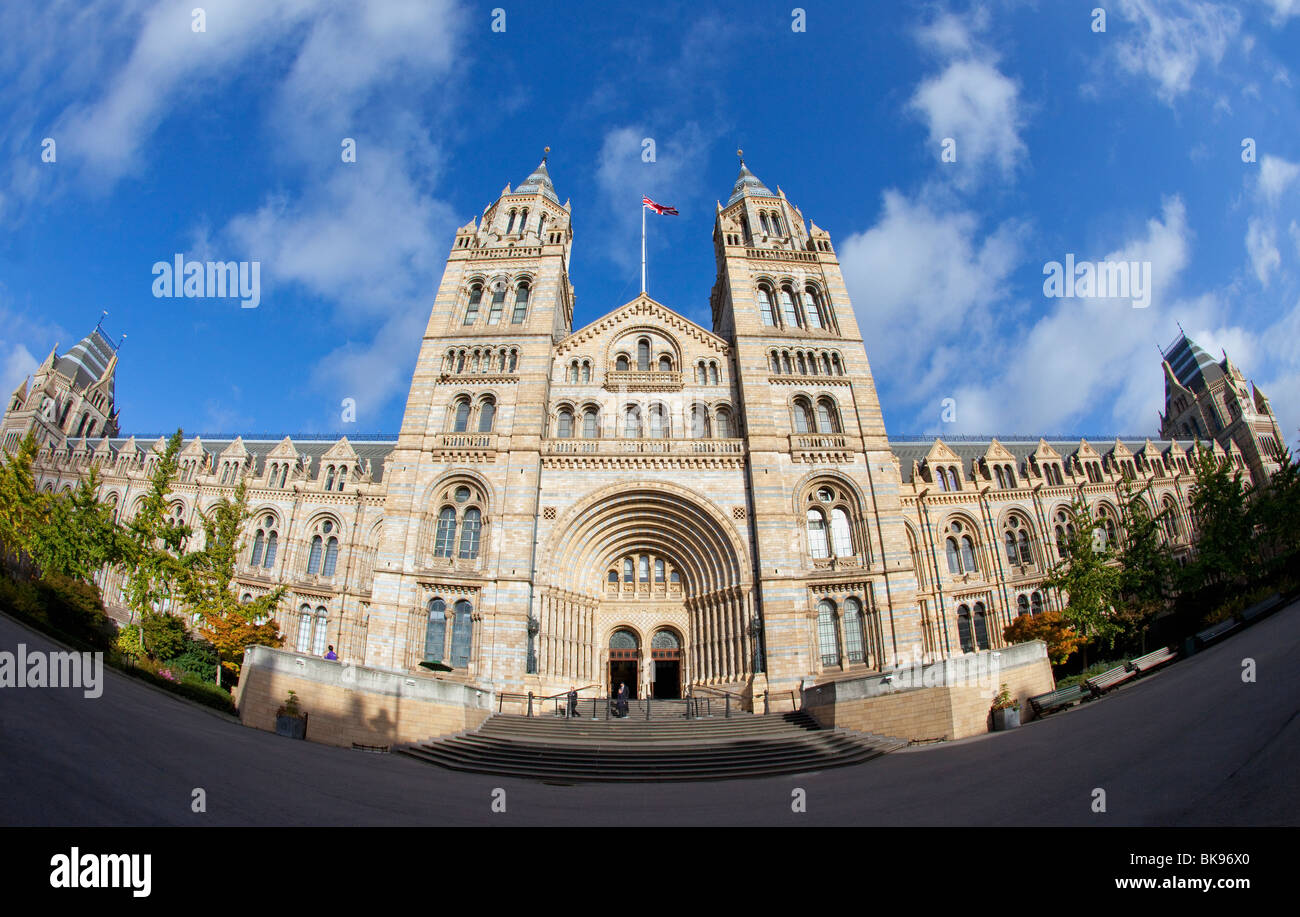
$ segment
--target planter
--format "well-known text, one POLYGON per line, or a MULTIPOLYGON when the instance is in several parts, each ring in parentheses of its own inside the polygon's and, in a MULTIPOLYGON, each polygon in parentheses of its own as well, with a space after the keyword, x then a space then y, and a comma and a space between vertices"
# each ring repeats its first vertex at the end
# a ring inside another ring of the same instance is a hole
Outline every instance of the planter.
POLYGON ((307 719, 306 715, 300 716, 277 715, 275 722, 275 731, 277 735, 300 740, 305 739, 307 719))
POLYGON ((1020 724, 1020 712, 1019 708, 1008 708, 993 711, 993 723, 994 731, 1002 731, 1018 727, 1020 724))

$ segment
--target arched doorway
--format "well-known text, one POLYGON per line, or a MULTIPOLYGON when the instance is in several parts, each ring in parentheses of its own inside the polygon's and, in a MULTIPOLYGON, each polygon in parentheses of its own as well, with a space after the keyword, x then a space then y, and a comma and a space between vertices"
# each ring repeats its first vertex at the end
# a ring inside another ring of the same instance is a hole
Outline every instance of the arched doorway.
POLYGON ((650 679, 651 696, 656 699, 675 699, 681 697, 682 668, 682 653, 681 640, 673 630, 664 627, 654 634, 651 641, 651 658, 648 668, 648 675, 650 679))
POLYGON ((638 698, 640 651, 639 639, 634 632, 626 628, 620 628, 611 635, 609 643, 608 688, 610 696, 617 694, 620 684, 626 686, 629 700, 638 698))

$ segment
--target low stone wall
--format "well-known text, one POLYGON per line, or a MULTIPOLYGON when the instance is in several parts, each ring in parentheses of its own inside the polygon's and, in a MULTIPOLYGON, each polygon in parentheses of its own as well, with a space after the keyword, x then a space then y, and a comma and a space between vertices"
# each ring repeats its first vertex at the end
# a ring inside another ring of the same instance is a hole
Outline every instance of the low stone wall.
POLYGON ((308 714, 306 739, 326 744, 350 747, 354 744, 389 747, 477 728, 492 713, 493 692, 429 676, 399 673, 321 659, 292 652, 258 646, 246 650, 236 701, 242 724, 274 732, 276 711, 292 691, 296 692, 301 710, 308 714))
POLYGON ((970 654, 925 665, 901 666, 890 672, 804 688, 803 707, 823 726, 844 728, 913 740, 962 738, 987 732, 991 704, 1003 683, 1020 702, 1022 723, 1033 716, 1027 698, 1053 690, 1055 685, 1044 642, 1034 641, 997 650, 970 654))

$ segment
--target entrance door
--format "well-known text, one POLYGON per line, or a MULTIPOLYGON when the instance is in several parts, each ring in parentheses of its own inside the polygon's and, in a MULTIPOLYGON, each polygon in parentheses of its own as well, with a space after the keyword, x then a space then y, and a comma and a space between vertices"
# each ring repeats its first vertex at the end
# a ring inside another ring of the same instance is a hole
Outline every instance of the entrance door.
POLYGON ((658 658, 658 651, 655 651, 656 658, 651 662, 654 666, 653 697, 657 699, 677 699, 681 697, 680 659, 664 659, 658 658))
POLYGON ((635 699, 638 695, 638 660, 634 657, 625 659, 611 658, 609 664, 610 684, 610 697, 616 697, 620 683, 626 686, 628 699, 635 699))

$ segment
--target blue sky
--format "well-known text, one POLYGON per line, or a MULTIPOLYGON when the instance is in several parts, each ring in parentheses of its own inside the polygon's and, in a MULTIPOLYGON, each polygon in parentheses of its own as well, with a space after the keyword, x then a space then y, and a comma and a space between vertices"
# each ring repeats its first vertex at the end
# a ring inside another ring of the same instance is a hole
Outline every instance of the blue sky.
POLYGON ((834 237, 892 432, 1155 432, 1164 392, 1157 351, 1183 328, 1212 354, 1223 348, 1270 397, 1293 446, 1300 417, 1300 0, 1111 0, 1100 32, 1090 2, 805 3, 802 32, 788 3, 680 4, 539 3, 206 1, 204 31, 194 32, 193 2, 15 2, 0 11, 0 384, 11 391, 57 341, 65 351, 107 311, 106 330, 126 335, 116 387, 125 431, 396 432, 424 325, 454 231, 535 166, 545 145, 559 197, 573 199, 578 326, 636 295, 641 194, 678 206, 682 217, 651 218, 650 294, 707 326, 714 202, 729 194, 740 146, 750 167, 834 237), (261 262, 261 306, 242 310, 234 299, 155 299, 152 264, 180 252, 191 258, 261 262), (1150 261, 1153 293, 1145 310, 1118 299, 1045 298, 1043 265, 1065 259, 1150 261), (340 423, 340 400, 357 399, 357 423, 340 423), (356 138, 357 163, 341 162, 341 138, 356 138), (943 398, 956 399, 957 421, 941 424, 943 398), (940 161, 944 138, 956 140, 956 162, 940 161), (656 162, 641 161, 644 137, 656 140, 656 162), (43 139, 55 140, 55 162, 42 162, 43 139), (1243 162, 1244 139, 1254 140, 1254 162, 1243 162))

